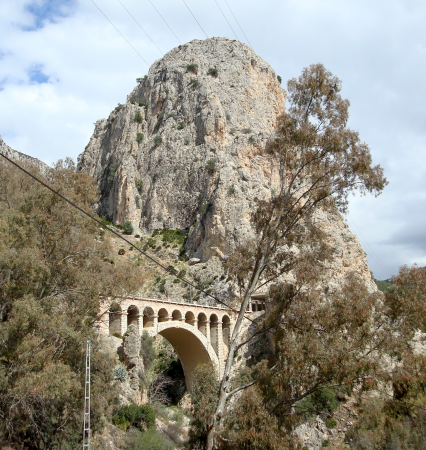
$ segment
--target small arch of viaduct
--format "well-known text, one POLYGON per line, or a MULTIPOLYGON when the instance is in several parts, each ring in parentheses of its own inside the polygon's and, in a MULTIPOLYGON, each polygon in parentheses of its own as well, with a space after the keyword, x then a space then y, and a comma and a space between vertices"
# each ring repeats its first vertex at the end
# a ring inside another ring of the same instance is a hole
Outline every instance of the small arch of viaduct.
POLYGON ((145 332, 152 336, 159 334, 168 340, 179 355, 185 375, 187 390, 191 389, 193 371, 198 364, 212 362, 217 372, 218 378, 223 371, 234 322, 234 314, 230 311, 223 308, 204 305, 163 301, 161 300, 130 297, 117 299, 109 299, 103 302, 102 308, 104 312, 99 323, 100 329, 106 334, 116 334, 124 335, 130 325, 135 327, 140 335, 145 332))

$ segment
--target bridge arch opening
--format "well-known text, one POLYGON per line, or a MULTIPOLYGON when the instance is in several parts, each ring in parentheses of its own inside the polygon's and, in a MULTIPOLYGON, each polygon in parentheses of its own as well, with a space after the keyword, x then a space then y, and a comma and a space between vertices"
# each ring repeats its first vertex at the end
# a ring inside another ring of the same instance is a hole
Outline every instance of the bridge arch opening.
POLYGON ((155 316, 153 309, 150 307, 145 307, 143 311, 143 329, 146 330, 152 328, 154 325, 154 314, 155 316))
POLYGON ((169 319, 169 315, 168 311, 164 308, 161 308, 158 313, 158 322, 167 322, 169 319))
POLYGON ((132 305, 128 307, 127 312, 127 327, 132 326, 136 327, 137 330, 139 326, 139 310, 137 306, 133 305, 132 305))
POLYGON ((188 311, 185 315, 185 322, 193 326, 197 325, 196 324, 196 321, 194 313, 190 311, 188 311))
POLYGON ((207 316, 203 313, 199 313, 198 318, 198 329, 206 338, 207 336, 207 316))
POLYGON ((218 334, 218 325, 219 323, 218 318, 216 314, 212 314, 210 317, 210 342, 217 355, 218 355, 218 341, 219 343, 218 334))
POLYGON ((190 325, 183 322, 171 322, 159 324, 157 332, 167 340, 174 348, 180 359, 185 376, 185 381, 188 392, 190 391, 193 383, 193 373, 195 369, 199 364, 208 363, 213 363, 217 371, 219 368, 219 362, 215 353, 203 335, 190 325))
POLYGON ((174 310, 172 314, 172 320, 176 321, 180 321, 182 319, 182 315, 180 311, 178 310, 174 310))
POLYGON ((112 303, 109 309, 109 333, 110 335, 115 334, 120 334, 121 336, 121 320, 122 310, 120 305, 116 302, 112 303))

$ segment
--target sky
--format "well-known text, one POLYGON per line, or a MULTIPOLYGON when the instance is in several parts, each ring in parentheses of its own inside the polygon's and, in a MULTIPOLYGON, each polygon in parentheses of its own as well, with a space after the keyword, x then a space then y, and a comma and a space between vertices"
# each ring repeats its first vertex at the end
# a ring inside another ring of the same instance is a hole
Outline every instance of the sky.
POLYGON ((146 74, 150 65, 180 43, 216 36, 224 36, 247 43, 282 77, 284 87, 288 79, 299 76, 303 68, 319 62, 343 81, 342 95, 351 101, 349 124, 371 148, 374 163, 383 166, 389 184, 380 196, 351 197, 349 214, 344 218, 365 249, 371 269, 377 279, 385 279, 396 273, 401 265, 426 265, 426 34, 426 1, 419 0, 215 0, 0 0, 0 134, 10 147, 49 163, 66 156, 76 159, 86 146, 93 131, 95 121, 108 116, 117 103, 124 103, 139 78, 146 74))

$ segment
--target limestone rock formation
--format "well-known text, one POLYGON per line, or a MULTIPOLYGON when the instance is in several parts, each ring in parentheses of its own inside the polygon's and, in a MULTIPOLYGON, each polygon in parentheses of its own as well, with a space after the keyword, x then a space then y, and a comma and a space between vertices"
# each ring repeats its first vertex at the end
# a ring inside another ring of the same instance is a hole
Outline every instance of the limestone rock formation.
POLYGON ((39 168, 42 173, 46 173, 50 168, 48 165, 37 159, 17 151, 8 146, 3 140, 0 135, 0 152, 6 156, 18 162, 23 162, 32 164, 39 168))
MULTIPOLYGON (((281 87, 274 70, 245 44, 224 38, 212 38, 201 41, 195 40, 171 50, 161 59, 154 63, 145 77, 140 79, 124 105, 118 105, 108 118, 96 122, 94 134, 79 160, 79 168, 97 178, 101 191, 98 212, 119 223, 130 221, 142 234, 163 227, 189 229, 186 251, 188 256, 205 261, 214 256, 224 259, 231 254, 237 245, 253 235, 249 218, 257 200, 270 197, 277 183, 277 171, 273 161, 264 155, 263 150, 272 134, 278 118, 284 111, 286 94, 281 87)), ((372 283, 364 251, 340 216, 324 215, 323 220, 330 237, 334 241, 338 256, 333 267, 334 276, 339 277, 355 269, 368 283, 372 283)))

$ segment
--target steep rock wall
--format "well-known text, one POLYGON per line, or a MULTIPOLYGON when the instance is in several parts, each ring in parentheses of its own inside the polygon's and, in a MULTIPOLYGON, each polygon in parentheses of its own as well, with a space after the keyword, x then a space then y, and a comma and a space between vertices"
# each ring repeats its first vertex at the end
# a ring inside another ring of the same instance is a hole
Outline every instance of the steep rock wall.
MULTIPOLYGON (((102 190, 98 212, 121 224, 128 220, 143 232, 159 228, 190 228, 186 248, 189 256, 206 260, 213 256, 230 255, 237 244, 251 237, 250 214, 257 200, 270 197, 277 182, 277 172, 273 162, 262 151, 274 130, 278 116, 284 112, 286 92, 281 88, 274 70, 245 44, 224 38, 213 38, 202 41, 195 40, 174 49, 152 65, 146 77, 140 79, 124 105, 119 105, 107 118, 96 122, 95 131, 87 147, 79 158, 79 168, 96 177, 102 190)), ((340 216, 324 216, 323 220, 328 233, 335 244, 338 256, 333 266, 334 277, 339 277, 351 270, 356 270, 371 284, 371 278, 364 251, 340 216)))

